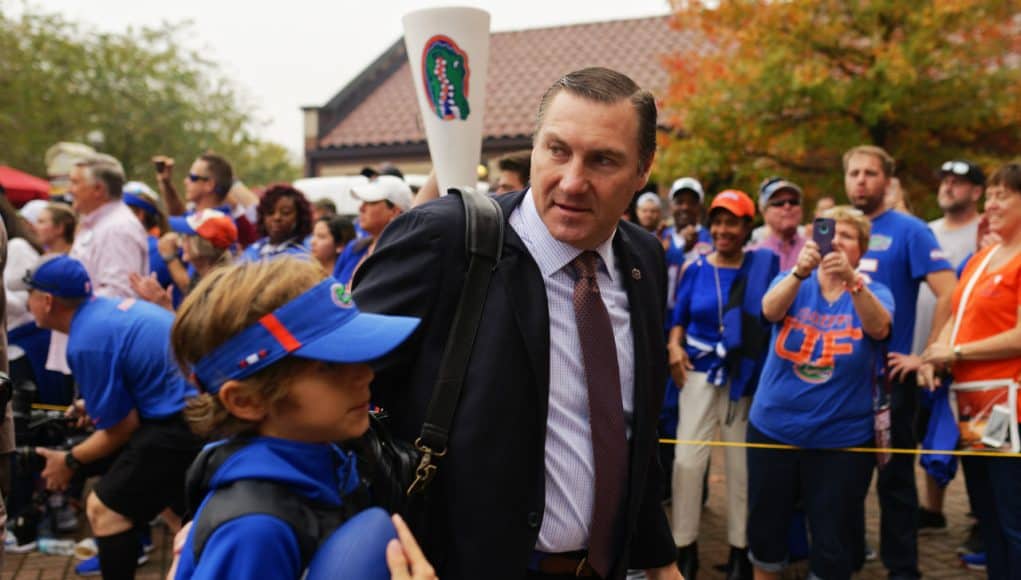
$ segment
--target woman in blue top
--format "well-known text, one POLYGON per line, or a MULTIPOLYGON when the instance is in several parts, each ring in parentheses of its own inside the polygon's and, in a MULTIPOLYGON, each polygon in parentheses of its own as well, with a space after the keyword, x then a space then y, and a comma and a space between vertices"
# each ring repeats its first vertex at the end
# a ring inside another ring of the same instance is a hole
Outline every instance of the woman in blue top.
MULTIPOLYGON (((714 437, 718 427, 723 441, 741 442, 745 440, 749 402, 765 352, 766 327, 761 321, 760 297, 778 270, 778 258, 768 250, 745 252, 744 246, 750 234, 756 206, 744 192, 727 190, 716 195, 709 209, 709 229, 716 250, 688 264, 681 275, 668 343, 671 376, 680 390, 677 435, 678 440, 706 440, 714 437)), ((684 577, 694 577, 698 569, 697 547, 704 479, 709 457, 708 446, 683 444, 676 447, 673 469, 673 536, 678 549, 678 563, 684 577)), ((728 538, 731 549, 728 577, 748 578, 751 574, 745 529, 747 509, 745 456, 742 448, 728 448, 726 453, 728 538)))
POLYGON ((288 184, 282 183, 268 186, 259 204, 257 225, 261 238, 245 249, 241 257, 242 261, 255 261, 272 258, 283 255, 292 255, 309 256, 309 249, 302 243, 312 230, 312 214, 310 205, 303 193, 288 184))
POLYGON ((861 211, 843 205, 824 214, 835 221, 832 251, 821 256, 818 244, 808 240, 793 269, 778 276, 762 301, 764 318, 773 323, 772 340, 758 391, 751 408, 748 442, 801 446, 798 451, 748 448, 749 547, 757 578, 778 578, 787 561, 787 533, 797 499, 802 500, 812 536, 810 561, 812 577, 831 579, 849 578, 857 563, 850 547, 855 545, 852 521, 865 498, 875 460, 873 454, 841 452, 836 448, 874 444, 873 391, 884 350, 883 342, 890 336, 894 306, 889 289, 855 271, 869 241, 871 224, 861 211))

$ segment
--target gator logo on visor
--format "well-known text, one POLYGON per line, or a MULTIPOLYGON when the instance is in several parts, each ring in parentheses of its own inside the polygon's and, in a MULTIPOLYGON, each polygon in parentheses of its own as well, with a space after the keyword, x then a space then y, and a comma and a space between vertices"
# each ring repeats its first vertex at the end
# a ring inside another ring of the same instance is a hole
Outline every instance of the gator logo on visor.
POLYGON ((425 44, 422 56, 422 71, 425 93, 435 114, 442 120, 464 120, 469 117, 470 109, 468 100, 470 71, 467 54, 449 36, 437 35, 430 38, 425 44))
POLYGON ((352 307, 353 303, 351 293, 346 288, 344 284, 336 283, 331 286, 330 291, 331 298, 334 304, 340 308, 347 309, 352 307))

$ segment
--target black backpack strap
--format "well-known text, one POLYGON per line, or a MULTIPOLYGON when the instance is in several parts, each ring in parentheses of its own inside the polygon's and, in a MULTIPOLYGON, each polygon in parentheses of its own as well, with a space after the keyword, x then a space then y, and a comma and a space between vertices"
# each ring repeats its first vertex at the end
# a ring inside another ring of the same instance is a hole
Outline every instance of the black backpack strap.
POLYGON ((485 195, 451 189, 448 193, 458 195, 463 202, 466 222, 465 241, 469 264, 459 302, 444 351, 436 382, 420 435, 414 445, 423 454, 414 479, 407 494, 420 493, 434 476, 437 468, 433 460, 446 454, 450 429, 462 389, 467 367, 476 337, 491 278, 502 251, 504 221, 502 211, 495 199, 485 195))
POLYGON ((290 527, 296 538, 300 553, 302 571, 307 567, 321 542, 348 518, 343 507, 318 504, 300 496, 281 483, 262 480, 239 480, 228 486, 218 489, 205 505, 193 525, 193 549, 195 561, 199 560, 206 542, 216 529, 225 523, 246 515, 259 514, 269 515, 283 521, 290 527))

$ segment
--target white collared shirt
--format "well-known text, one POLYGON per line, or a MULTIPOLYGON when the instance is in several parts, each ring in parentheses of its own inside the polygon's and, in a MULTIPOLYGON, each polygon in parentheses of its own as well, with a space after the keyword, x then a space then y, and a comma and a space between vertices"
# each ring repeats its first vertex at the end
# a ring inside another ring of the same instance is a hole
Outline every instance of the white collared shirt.
MULTIPOLYGON (((573 305, 574 280, 568 266, 583 251, 553 238, 538 213, 530 189, 509 218, 509 224, 522 240, 541 272, 549 306, 550 334, 550 377, 545 452, 545 508, 536 549, 548 553, 568 552, 587 548, 594 501, 594 463, 585 372, 573 305)), ((627 435, 630 440, 633 413, 634 375, 634 351, 628 300, 614 256, 611 237, 594 250, 602 257, 603 266, 598 269, 597 280, 603 301, 607 308, 614 333, 627 435)))

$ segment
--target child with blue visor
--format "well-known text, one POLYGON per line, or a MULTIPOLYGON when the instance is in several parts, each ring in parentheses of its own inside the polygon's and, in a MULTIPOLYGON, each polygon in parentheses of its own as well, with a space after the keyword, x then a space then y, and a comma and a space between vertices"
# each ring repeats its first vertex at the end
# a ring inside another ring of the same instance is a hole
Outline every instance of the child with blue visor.
MULTIPOLYGON (((188 494, 194 514, 174 574, 174 578, 301 578, 311 561, 308 543, 288 512, 273 504, 289 503, 316 514, 319 529, 331 530, 353 515, 351 496, 359 484, 355 458, 333 444, 360 437, 369 427, 370 384, 374 374, 367 362, 384 355, 403 342, 420 323, 414 318, 359 313, 345 287, 311 262, 287 257, 272 261, 244 263, 215 270, 202 280, 181 306, 170 339, 180 367, 190 370, 202 393, 190 401, 184 412, 194 433, 228 437, 205 448, 188 473, 188 494), (239 494, 248 496, 248 507, 237 510, 239 494)), ((433 572, 404 523, 395 515, 393 522, 400 540, 386 544, 386 563, 393 578, 434 578, 433 572)), ((351 570, 345 577, 367 577, 363 571, 351 570)), ((384 573, 382 548, 375 558, 384 573)))

